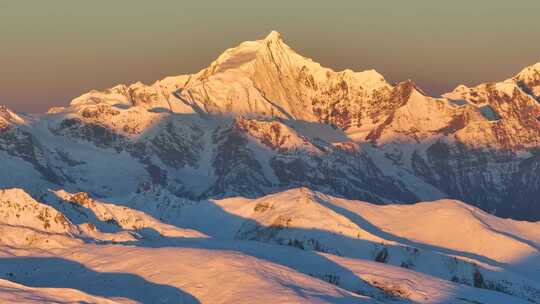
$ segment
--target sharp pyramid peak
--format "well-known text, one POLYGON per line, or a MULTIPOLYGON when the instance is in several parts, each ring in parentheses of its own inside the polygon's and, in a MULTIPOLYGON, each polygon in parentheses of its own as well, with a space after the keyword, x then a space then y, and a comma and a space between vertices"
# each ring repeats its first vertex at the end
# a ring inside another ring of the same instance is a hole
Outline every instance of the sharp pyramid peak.
POLYGON ((205 75, 213 74, 217 72, 239 67, 245 64, 253 61, 269 51, 275 53, 280 52, 291 53, 295 53, 292 49, 283 42, 281 34, 276 31, 271 31, 264 39, 247 41, 243 42, 236 46, 226 50, 214 60, 206 70, 205 75))
POLYGON ((275 31, 271 31, 263 40, 256 41, 261 45, 259 51, 271 50, 274 52, 297 53, 283 40, 283 36, 279 32, 275 31))
POLYGON ((281 35, 278 31, 272 30, 265 38, 264 40, 267 41, 280 41, 282 40, 282 36, 281 35))
POLYGON ((258 52, 263 53, 271 52, 277 54, 283 54, 290 55, 294 54, 299 56, 305 59, 309 59, 300 54, 286 43, 283 39, 283 36, 279 32, 275 31, 271 31, 263 40, 256 41, 261 44, 258 52))

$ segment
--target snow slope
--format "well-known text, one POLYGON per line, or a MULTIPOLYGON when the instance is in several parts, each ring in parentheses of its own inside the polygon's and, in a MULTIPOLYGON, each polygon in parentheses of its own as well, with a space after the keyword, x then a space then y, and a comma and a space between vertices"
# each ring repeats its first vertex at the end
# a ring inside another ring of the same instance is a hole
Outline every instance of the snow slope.
POLYGON ((105 298, 92 296, 79 291, 65 288, 30 288, 23 285, 4 280, 0 280, 0 301, 3 303, 30 303, 34 304, 47 303, 88 303, 103 304, 126 303, 134 303, 131 301, 113 301, 105 298))
POLYGON ((18 189, 3 191, 0 199, 3 203, 0 221, 0 278, 6 299, 17 299, 31 303, 30 297, 53 300, 55 288, 70 288, 67 296, 75 300, 88 296, 91 303, 107 300, 130 303, 191 303, 402 303, 509 303, 540 302, 540 284, 534 270, 540 265, 536 251, 530 250, 539 244, 535 233, 539 224, 500 219, 459 202, 443 201, 403 206, 380 206, 337 198, 300 188, 256 199, 236 198, 206 201, 188 201, 164 192, 149 194, 134 194, 124 198, 94 199, 83 193, 52 192, 40 203, 18 189), (51 209, 47 216, 31 213, 20 222, 13 222, 11 212, 29 204, 51 209), (71 230, 53 231, 41 224, 54 214, 61 209, 71 230), (497 253, 494 246, 506 249, 497 253), (454 231, 448 227, 464 229, 454 231))

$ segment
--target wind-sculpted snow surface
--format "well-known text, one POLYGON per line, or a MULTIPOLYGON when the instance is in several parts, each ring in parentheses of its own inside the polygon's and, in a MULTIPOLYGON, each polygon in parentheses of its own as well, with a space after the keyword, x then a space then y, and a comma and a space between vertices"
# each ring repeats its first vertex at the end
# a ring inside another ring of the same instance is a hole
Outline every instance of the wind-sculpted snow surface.
POLYGON ((51 191, 38 202, 20 189, 1 191, 0 232, 0 300, 6 301, 14 299, 23 303, 84 301, 95 303, 235 303, 540 303, 538 223, 503 220, 460 202, 450 200, 416 204, 380 206, 337 198, 304 188, 300 188, 255 199, 238 198, 198 201, 180 199, 167 192, 136 194, 121 198, 95 199, 85 193, 70 194, 64 191, 51 191), (59 217, 64 218, 60 226, 46 225, 59 217), (22 210, 29 210, 23 218, 15 215, 22 210))

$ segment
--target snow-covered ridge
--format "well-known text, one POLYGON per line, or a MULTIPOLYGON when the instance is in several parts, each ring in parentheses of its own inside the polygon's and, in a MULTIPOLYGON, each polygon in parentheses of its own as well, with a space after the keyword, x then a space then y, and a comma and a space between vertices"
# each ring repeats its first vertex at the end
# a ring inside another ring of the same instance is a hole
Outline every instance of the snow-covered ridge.
POLYGON ((7 190, 0 190, 0 216, 2 224, 14 226, 21 226, 38 230, 41 230, 52 233, 64 234, 76 234, 77 230, 67 219, 64 215, 49 206, 43 204, 36 201, 22 189, 11 189, 7 190))
POLYGON ((66 296, 78 298, 98 297, 92 301, 149 302, 160 300, 168 303, 176 297, 183 297, 187 303, 240 303, 247 301, 317 303, 408 303, 468 303, 472 301, 491 303, 502 300, 508 303, 540 302, 540 286, 537 273, 539 240, 535 234, 540 224, 499 219, 460 202, 449 200, 404 206, 378 206, 363 202, 341 199, 300 188, 256 199, 234 198, 198 202, 179 199, 165 192, 99 200, 84 193, 70 194, 63 191, 52 192, 43 199, 47 205, 39 203, 21 190, 7 190, 0 193, 2 211, 15 210, 14 206, 38 205, 63 215, 80 233, 52 232, 50 227, 34 225, 34 230, 28 230, 28 222, 39 221, 40 213, 28 213, 24 221, 14 222, 12 217, 0 216, 0 270, 0 299, 19 299, 27 294, 39 294, 41 298, 53 298, 55 294, 37 287, 72 288, 66 296), (145 294, 131 288, 121 292, 115 291, 129 282, 145 285, 145 294), (16 236, 30 237, 32 241, 15 243, 10 239, 16 236), (111 280, 118 289, 101 284, 111 280), (306 291, 300 295, 292 291, 299 288, 306 291), (64 279, 69 272, 69 281, 64 279))

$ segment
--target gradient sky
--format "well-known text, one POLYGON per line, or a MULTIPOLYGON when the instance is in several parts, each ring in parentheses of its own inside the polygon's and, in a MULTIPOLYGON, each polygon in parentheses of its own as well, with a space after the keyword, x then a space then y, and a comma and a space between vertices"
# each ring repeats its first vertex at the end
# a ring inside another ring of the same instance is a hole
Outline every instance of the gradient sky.
POLYGON ((392 82, 412 78, 425 91, 435 95, 449 90, 461 83, 472 85, 482 82, 500 80, 510 77, 524 67, 540 61, 540 1, 458 0, 449 1, 423 0, 383 0, 373 1, 351 0, 326 0, 250 1, 246 0, 148 1, 0 0, 0 102, 18 111, 42 112, 53 105, 65 105, 73 98, 91 89, 103 89, 119 83, 130 83, 139 80, 150 83, 165 76, 192 73, 205 67, 226 49, 246 40, 254 40, 264 37, 273 29, 278 30, 289 45, 300 53, 334 69, 350 68, 357 71, 374 68, 392 82))

